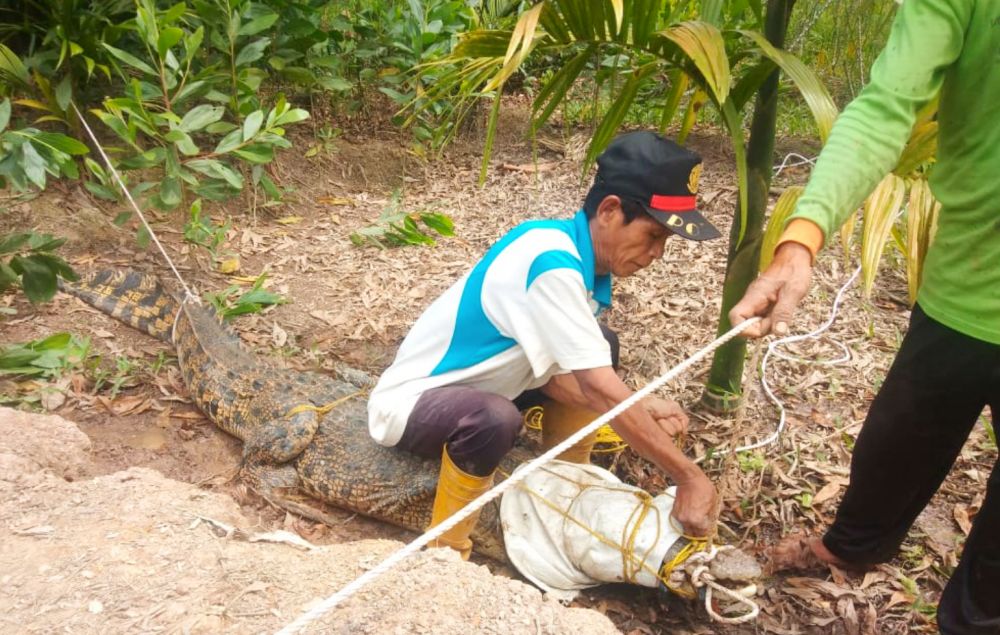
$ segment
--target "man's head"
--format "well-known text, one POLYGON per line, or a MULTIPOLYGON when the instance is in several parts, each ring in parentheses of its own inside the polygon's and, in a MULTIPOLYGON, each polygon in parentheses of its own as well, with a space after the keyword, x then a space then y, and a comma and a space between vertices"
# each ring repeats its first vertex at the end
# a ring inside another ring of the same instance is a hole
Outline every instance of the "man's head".
POLYGON ((695 199, 701 167, 701 157, 652 132, 640 131, 619 135, 598 158, 598 173, 583 205, 590 223, 598 269, 620 276, 631 275, 662 256, 665 239, 673 234, 692 240, 706 240, 719 237, 720 233, 696 210, 695 199))

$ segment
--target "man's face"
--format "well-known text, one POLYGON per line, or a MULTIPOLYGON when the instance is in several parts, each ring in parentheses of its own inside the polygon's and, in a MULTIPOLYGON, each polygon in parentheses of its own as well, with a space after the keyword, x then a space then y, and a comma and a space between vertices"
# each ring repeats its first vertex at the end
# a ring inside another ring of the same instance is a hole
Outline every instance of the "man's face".
POLYGON ((595 252, 598 262, 598 269, 611 273, 617 277, 629 276, 648 266, 654 261, 662 257, 666 239, 673 233, 664 226, 647 214, 640 215, 630 223, 625 224, 625 217, 618 197, 608 197, 600 206, 597 217, 599 234, 595 238, 595 252))

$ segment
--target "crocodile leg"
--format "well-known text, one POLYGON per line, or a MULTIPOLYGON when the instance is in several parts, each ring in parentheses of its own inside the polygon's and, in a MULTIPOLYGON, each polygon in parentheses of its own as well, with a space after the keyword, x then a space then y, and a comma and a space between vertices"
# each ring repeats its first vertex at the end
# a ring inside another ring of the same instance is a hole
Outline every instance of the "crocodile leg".
POLYGON ((344 520, 340 520, 310 505, 282 495, 276 495, 266 498, 270 503, 286 511, 311 521, 333 527, 344 524, 344 520))
POLYGON ((271 421, 249 432, 244 440, 243 459, 246 464, 282 464, 294 459, 308 447, 319 425, 320 415, 314 410, 304 410, 271 421))
POLYGON ((301 481, 295 468, 292 463, 281 465, 264 465, 257 463, 245 464, 241 470, 241 477, 249 486, 269 503, 275 507, 307 519, 331 526, 338 524, 335 518, 311 506, 290 498, 282 493, 296 490, 300 487, 301 481))
POLYGON ((240 477, 251 488, 262 496, 269 499, 275 495, 278 490, 293 490, 299 488, 301 481, 293 464, 289 463, 281 465, 265 464, 254 462, 244 462, 240 469, 240 477))

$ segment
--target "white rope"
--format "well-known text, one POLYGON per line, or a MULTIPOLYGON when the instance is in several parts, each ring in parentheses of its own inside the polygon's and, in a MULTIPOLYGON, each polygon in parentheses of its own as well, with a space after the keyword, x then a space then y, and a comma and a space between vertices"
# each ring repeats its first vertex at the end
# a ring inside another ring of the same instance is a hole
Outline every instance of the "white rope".
MULTIPOLYGON (((714 620, 721 623, 732 625, 745 623, 756 618, 760 611, 759 605, 748 596, 719 584, 709 570, 709 564, 720 553, 734 549, 732 545, 719 546, 711 545, 706 549, 696 552, 687 558, 683 565, 683 569, 690 579, 692 586, 696 589, 705 587, 705 606, 707 614, 714 620), (712 605, 713 591, 717 591, 731 600, 747 607, 748 611, 740 616, 728 617, 718 614, 712 605)), ((755 591, 756 587, 752 585, 751 589, 755 591)))
POLYGON ((835 341, 831 342, 840 348, 842 354, 835 359, 819 360, 804 359, 779 352, 778 347, 809 339, 816 339, 832 325, 836 318, 844 295, 857 278, 862 269, 858 266, 836 295, 828 319, 816 329, 806 334, 792 335, 775 340, 769 343, 760 365, 761 385, 766 395, 779 411, 778 425, 773 433, 761 441, 731 449, 715 450, 713 454, 718 457, 731 452, 743 452, 759 448, 770 444, 777 440, 783 432, 786 424, 786 411, 782 402, 776 395, 767 381, 767 366, 771 356, 785 360, 831 366, 841 364, 850 360, 850 353, 846 346, 840 342, 835 341))
MULTIPOLYGON (((778 348, 792 343, 809 339, 816 339, 832 325, 836 318, 844 295, 857 278, 861 271, 860 265, 837 292, 828 319, 816 329, 806 334, 792 335, 774 340, 769 343, 760 365, 761 385, 766 395, 779 411, 779 419, 775 431, 763 440, 733 449, 717 449, 712 453, 716 456, 723 456, 731 452, 743 452, 757 449, 775 442, 783 433, 786 423, 786 411, 784 405, 769 385, 766 372, 769 361, 772 355, 778 359, 829 366, 839 365, 850 360, 850 353, 846 346, 838 341, 831 342, 841 350, 841 355, 835 359, 823 360, 805 359, 783 353, 778 348)), ((781 164, 775 168, 775 175, 779 174, 785 167, 789 167, 789 158, 796 157, 801 160, 791 166, 814 164, 816 159, 792 152, 786 155, 781 164)))
POLYGON ((321 617, 422 547, 433 541, 476 512, 488 503, 519 483, 528 475, 586 437, 665 384, 676 377, 757 322, 761 318, 754 317, 736 326, 614 407, 549 450, 526 464, 512 476, 469 503, 463 508, 438 525, 430 529, 334 594, 303 614, 293 622, 279 631, 276 635, 292 635, 321 617))
POLYGON ((162 245, 126 186, 90 127, 80 112, 75 103, 71 102, 72 107, 94 145, 97 149, 107 167, 146 229, 152 239, 166 260, 185 292, 185 301, 192 299, 197 305, 201 301, 190 289, 162 245))
POLYGON ((775 176, 779 175, 786 167, 796 167, 809 164, 814 166, 816 159, 814 158, 810 158, 794 152, 792 152, 787 154, 781 164, 775 168, 775 176), (789 163, 789 159, 794 157, 800 159, 794 163, 789 163))

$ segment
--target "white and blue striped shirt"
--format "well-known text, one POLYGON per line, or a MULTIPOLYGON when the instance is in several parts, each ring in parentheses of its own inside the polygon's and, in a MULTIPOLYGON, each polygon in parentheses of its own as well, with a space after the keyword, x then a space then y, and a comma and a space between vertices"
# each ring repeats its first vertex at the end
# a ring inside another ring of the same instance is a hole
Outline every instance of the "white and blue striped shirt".
POLYGON ((587 219, 582 209, 572 219, 529 221, 516 226, 486 252, 481 260, 424 311, 400 346, 393 364, 383 373, 369 399, 369 430, 376 442, 392 447, 401 438, 410 413, 422 393, 433 388, 458 385, 476 388, 512 399, 528 389, 542 386, 555 374, 611 365, 610 349, 595 316, 611 302, 611 275, 595 275, 594 253, 587 219))

